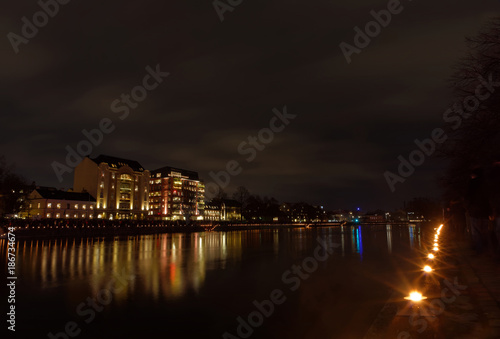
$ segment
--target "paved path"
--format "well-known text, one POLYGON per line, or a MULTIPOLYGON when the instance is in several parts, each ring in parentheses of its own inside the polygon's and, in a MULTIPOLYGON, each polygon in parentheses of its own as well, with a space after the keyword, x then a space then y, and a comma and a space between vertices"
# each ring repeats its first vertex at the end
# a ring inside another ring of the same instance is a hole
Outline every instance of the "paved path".
MULTIPOLYGON (((408 310, 408 302, 403 301, 404 294, 398 291, 394 292, 363 339, 373 339, 377 338, 390 339, 431 338, 435 339, 448 338, 459 339, 474 338, 487 339, 500 337, 500 262, 489 255, 477 255, 470 249, 467 241, 450 233, 450 230, 444 229, 440 237, 440 250, 433 266, 437 269, 430 275, 426 276, 418 271, 418 266, 429 262, 425 258, 428 253, 422 253, 422 261, 416 264, 416 272, 408 272, 409 281, 413 281, 428 299, 417 309, 408 310)), ((409 286, 401 286, 399 290, 404 291, 409 286)), ((430 238, 426 241, 431 243, 430 238)))

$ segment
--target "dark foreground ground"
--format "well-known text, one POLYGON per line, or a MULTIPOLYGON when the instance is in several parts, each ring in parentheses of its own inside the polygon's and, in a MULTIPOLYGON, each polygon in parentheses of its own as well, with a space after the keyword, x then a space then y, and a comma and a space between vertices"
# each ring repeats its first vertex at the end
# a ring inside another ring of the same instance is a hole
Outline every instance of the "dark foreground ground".
MULTIPOLYGON (((419 288, 429 298, 421 303, 420 307, 408 310, 409 303, 403 300, 404 294, 395 291, 365 336, 364 339, 385 338, 396 338, 400 339, 419 338, 500 338, 500 262, 490 253, 478 255, 470 247, 467 235, 460 235, 454 234, 445 227, 439 240, 441 247, 434 263, 435 271, 431 274, 426 276, 421 273, 419 288)), ((431 244, 432 237, 426 241, 431 244)))

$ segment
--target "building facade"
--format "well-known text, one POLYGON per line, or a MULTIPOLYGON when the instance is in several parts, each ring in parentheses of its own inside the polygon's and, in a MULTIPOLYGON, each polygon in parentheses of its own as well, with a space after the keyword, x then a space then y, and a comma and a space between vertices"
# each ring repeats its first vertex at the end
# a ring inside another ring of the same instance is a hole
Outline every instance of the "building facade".
POLYGON ((206 204, 204 214, 204 221, 219 221, 234 222, 238 222, 242 221, 241 209, 241 205, 238 201, 230 199, 212 199, 212 201, 206 204))
POLYGON ((164 167, 156 170, 151 171, 149 199, 150 205, 149 216, 155 220, 203 220, 204 210, 205 206, 204 199, 205 186, 200 180, 197 172, 181 169, 169 167, 164 167))
POLYGON ((89 193, 67 192, 48 187, 36 187, 28 196, 27 203, 21 213, 21 218, 36 219, 45 219, 49 218, 60 219, 91 219, 96 218, 96 200, 89 193))
POLYGON ((97 217, 110 220, 117 219, 143 219, 147 217, 149 209, 149 186, 150 172, 144 169, 139 162, 105 155, 101 155, 92 159, 86 156, 79 165, 75 168, 74 175, 74 192, 87 192, 96 199, 96 203, 97 217))

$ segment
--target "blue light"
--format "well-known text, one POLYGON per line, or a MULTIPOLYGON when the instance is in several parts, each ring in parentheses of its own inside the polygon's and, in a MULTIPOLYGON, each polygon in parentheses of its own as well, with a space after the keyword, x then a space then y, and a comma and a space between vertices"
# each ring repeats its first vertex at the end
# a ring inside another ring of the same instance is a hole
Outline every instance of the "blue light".
POLYGON ((355 222, 359 222, 359 219, 355 219, 355 222))
POLYGON ((357 211, 360 211, 360 208, 358 206, 357 211))

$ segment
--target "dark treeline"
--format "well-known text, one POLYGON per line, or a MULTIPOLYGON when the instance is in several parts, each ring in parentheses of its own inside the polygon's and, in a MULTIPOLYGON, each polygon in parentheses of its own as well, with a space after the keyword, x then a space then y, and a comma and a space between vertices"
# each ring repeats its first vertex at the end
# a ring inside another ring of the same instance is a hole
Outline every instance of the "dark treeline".
POLYGON ((495 18, 475 36, 467 40, 469 53, 456 65, 451 82, 454 92, 455 100, 450 110, 445 113, 446 128, 448 139, 440 150, 449 163, 448 168, 441 181, 445 191, 445 198, 448 203, 447 214, 457 232, 468 234, 471 238, 474 248, 481 253, 487 246, 492 252, 497 251, 500 255, 500 18, 495 18))

